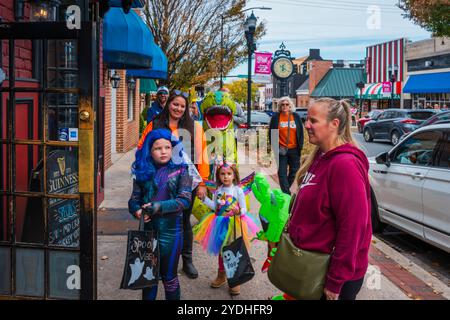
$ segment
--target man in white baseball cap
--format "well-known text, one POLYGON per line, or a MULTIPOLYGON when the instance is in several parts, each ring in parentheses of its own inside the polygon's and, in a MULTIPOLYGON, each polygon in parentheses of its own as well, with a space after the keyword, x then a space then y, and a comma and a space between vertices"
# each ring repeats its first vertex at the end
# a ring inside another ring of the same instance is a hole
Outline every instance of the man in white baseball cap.
POLYGON ((163 109, 164 108, 168 98, 169 94, 169 90, 166 86, 162 86, 157 89, 157 99, 152 103, 150 108, 148 108, 147 113, 147 124, 151 122, 163 109))

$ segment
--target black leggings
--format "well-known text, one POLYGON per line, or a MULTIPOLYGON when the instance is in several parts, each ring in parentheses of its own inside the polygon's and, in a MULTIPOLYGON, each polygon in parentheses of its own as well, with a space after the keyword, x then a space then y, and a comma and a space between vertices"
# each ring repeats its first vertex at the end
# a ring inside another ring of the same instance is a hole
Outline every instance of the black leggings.
POLYGON ((342 288, 339 296, 339 300, 355 300, 357 295, 361 289, 364 281, 364 276, 362 279, 351 281, 346 282, 343 286, 342 288))

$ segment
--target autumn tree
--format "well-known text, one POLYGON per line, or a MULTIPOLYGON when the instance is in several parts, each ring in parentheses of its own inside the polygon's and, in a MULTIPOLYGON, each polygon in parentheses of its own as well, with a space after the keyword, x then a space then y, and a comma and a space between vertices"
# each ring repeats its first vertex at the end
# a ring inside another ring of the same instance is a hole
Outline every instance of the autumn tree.
MULTIPOLYGON (((243 80, 238 80, 224 86, 226 87, 230 90, 230 94, 232 97, 234 101, 241 103, 245 105, 247 102, 247 79, 241 79, 243 80)), ((258 88, 256 84, 252 82, 252 92, 251 94, 253 102, 255 99, 258 88)))
MULTIPOLYGON (((246 42, 244 32, 245 13, 240 12, 245 8, 248 0, 147 0, 144 10, 145 19, 152 32, 156 44, 160 46, 168 58, 168 74, 167 85, 171 88, 187 88, 196 84, 203 84, 209 80, 217 77, 220 73, 220 59, 222 53, 224 58, 224 75, 238 65, 246 55, 246 42), (222 16, 224 23, 223 46, 225 50, 221 51, 221 28, 222 16)), ((265 32, 265 24, 259 24, 255 34, 255 39, 260 38, 265 32)))
POLYGON ((435 36, 450 36, 450 0, 400 0, 398 6, 405 12, 404 16, 432 33, 435 36))

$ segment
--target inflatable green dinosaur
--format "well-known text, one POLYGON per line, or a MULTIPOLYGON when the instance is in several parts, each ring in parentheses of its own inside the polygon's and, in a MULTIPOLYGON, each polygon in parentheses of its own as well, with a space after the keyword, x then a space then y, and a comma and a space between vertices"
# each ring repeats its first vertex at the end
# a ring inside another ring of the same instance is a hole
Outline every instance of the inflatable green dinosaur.
MULTIPOLYGON (((233 117, 236 113, 236 106, 228 93, 220 91, 208 93, 202 102, 201 107, 201 111, 204 117, 203 126, 208 142, 208 154, 211 154, 214 148, 214 154, 219 157, 233 163, 237 164, 237 154, 235 136, 233 125, 233 117), (217 138, 221 139, 221 143, 215 139, 217 138), (214 139, 210 139, 211 135, 215 137, 214 139), (217 148, 222 148, 221 150, 217 150, 217 148), (209 129, 215 129, 212 131, 209 129)), ((214 159, 210 159, 210 163, 214 163, 214 159)))
POLYGON ((267 241, 275 243, 279 242, 281 234, 289 216, 289 207, 291 196, 284 193, 279 189, 271 190, 270 186, 265 176, 260 173, 256 173, 252 187, 253 193, 257 200, 261 204, 259 214, 263 230, 257 233, 257 240, 267 241))

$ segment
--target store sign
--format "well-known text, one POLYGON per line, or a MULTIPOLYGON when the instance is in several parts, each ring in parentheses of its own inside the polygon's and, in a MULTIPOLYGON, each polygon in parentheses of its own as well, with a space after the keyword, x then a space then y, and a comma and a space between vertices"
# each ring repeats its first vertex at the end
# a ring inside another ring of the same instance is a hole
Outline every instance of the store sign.
POLYGON ((382 92, 385 93, 391 93, 392 91, 392 87, 391 82, 383 82, 382 85, 382 92))
POLYGON ((255 52, 255 75, 257 74, 270 75, 271 73, 272 53, 265 53, 255 52))

